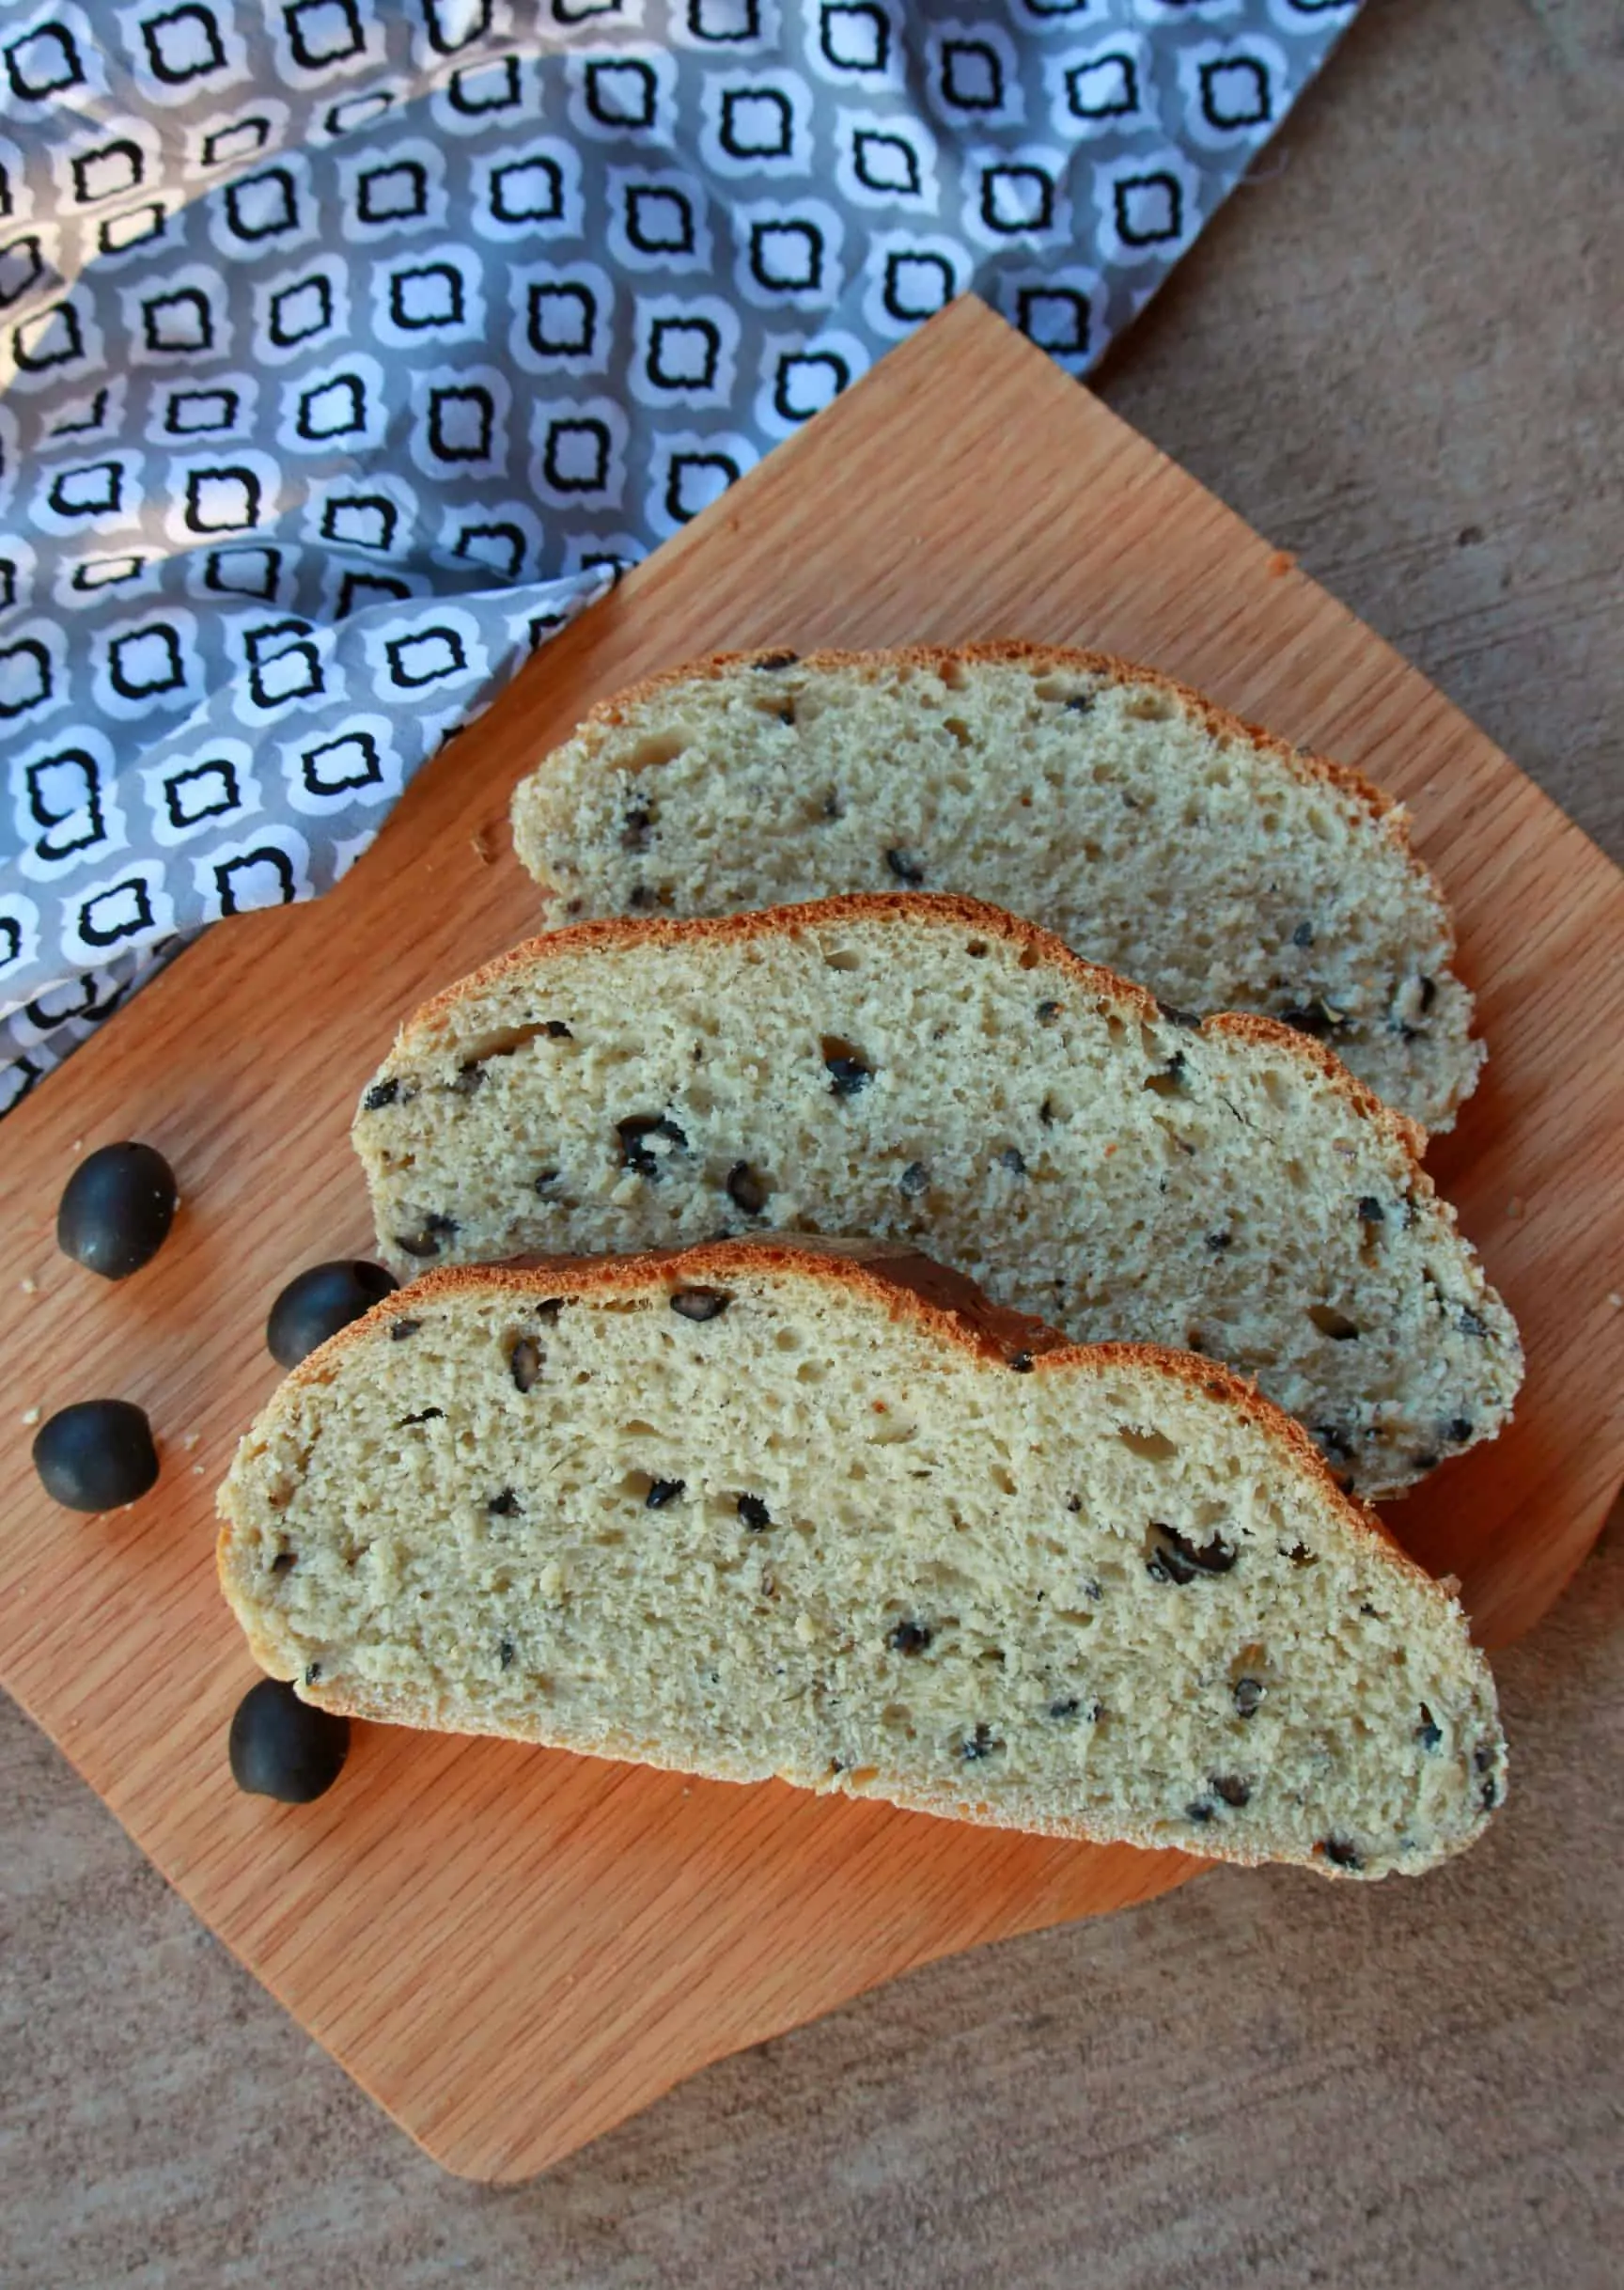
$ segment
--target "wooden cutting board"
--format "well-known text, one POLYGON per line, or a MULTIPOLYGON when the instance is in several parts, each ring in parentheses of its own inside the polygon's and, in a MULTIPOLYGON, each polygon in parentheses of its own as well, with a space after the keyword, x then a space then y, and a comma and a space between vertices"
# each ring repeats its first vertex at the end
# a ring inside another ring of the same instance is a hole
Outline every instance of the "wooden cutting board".
POLYGON ((1624 1466, 1624 879, 1438 693, 1200 488, 977 304, 966 301, 926 328, 546 649, 492 710, 421 775, 372 851, 327 901, 226 924, 179 961, 0 1129, 8 1273, 0 1288, 0 1675, 201 1916, 351 2073, 446 2167, 486 2180, 530 2175, 710 2061, 944 1953, 1154 1896, 1199 1865, 1185 1858, 1017 1838, 768 1785, 742 1789, 520 1748, 360 1728, 341 1785, 305 1810, 240 1796, 225 1765, 227 1720, 255 1672, 213 1584, 211 1495, 237 1435, 276 1378, 261 1335, 271 1299, 297 1267, 369 1248, 364 1189, 346 1139, 355 1092, 413 1002, 539 925, 536 895, 509 855, 506 810, 514 779, 601 695, 658 667, 714 647, 1019 635, 1099 645, 1157 665, 1404 793, 1453 902, 1493 1058, 1486 1082, 1433 1163, 1524 1327, 1531 1370, 1515 1428, 1494 1447, 1445 1467, 1392 1522, 1428 1565, 1459 1574, 1481 1636, 1502 1643, 1539 1616, 1589 1547, 1624 1466), (55 1255, 54 1210, 77 1150, 130 1135, 158 1143, 180 1174, 185 1212, 155 1265, 112 1288, 55 1255), (152 1416, 165 1462, 158 1490, 126 1513, 88 1519, 53 1507, 33 1479, 23 1411, 102 1394, 133 1397, 152 1416))

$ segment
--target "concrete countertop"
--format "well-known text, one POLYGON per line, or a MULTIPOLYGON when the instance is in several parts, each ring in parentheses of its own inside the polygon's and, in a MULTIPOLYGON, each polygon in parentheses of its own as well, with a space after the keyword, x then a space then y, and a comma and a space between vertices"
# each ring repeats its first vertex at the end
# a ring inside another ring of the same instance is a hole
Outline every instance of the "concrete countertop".
MULTIPOLYGON (((1616 1777, 1624 1765, 1624 1533, 1614 1532, 1548 1623, 1497 1664, 1515 1763, 1511 1805, 1477 1851, 1420 1883, 1335 1890, 1299 1873, 1218 1871, 1149 1907, 935 1966, 801 2031, 720 2064, 531 2187, 493 2192, 452 2182, 418 2155, 205 1933, 27 1720, 0 1702, 0 2284, 46 2286, 534 2283, 581 2290, 701 2283, 709 2290, 1186 2285, 1597 2290, 1618 2280, 1624 1874, 1616 1777)), ((1610 852, 1624 858, 1624 20, 1613 0, 1373 0, 1318 87, 1098 382, 1113 403, 1430 674, 1610 852)))

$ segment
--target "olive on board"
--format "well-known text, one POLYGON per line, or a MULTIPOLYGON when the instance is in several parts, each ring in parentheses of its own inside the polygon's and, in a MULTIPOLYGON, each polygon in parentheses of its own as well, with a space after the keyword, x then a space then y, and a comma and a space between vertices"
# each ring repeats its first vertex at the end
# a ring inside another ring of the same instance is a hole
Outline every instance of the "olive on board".
POLYGON ((62 1252, 97 1274, 111 1280, 123 1279, 151 1262, 168 1235, 180 1199, 170 1164, 151 1145, 127 1140, 99 1148, 74 1170, 61 1195, 56 1224, 57 1244, 62 1252))

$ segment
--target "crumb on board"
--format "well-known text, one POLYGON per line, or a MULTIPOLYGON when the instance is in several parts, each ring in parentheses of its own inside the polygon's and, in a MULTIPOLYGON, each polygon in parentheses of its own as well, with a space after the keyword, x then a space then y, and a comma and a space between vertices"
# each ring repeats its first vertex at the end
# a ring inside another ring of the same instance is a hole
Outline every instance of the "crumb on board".
POLYGON ((1624 1295, 1617 1292, 1609 1292, 1607 1297, 1608 1304, 1615 1310, 1624 1310, 1624 1295))
POLYGON ((39 1405, 32 1405, 23 1412, 21 1419, 23 1425, 30 1427, 36 1425, 40 1421, 42 1411, 39 1405))
POLYGON ((472 849, 481 864, 489 866, 494 863, 495 854, 492 831, 488 827, 481 827, 471 836, 472 849))
POLYGON ((71 1150, 75 1154, 83 1151, 84 1141, 83 1137, 77 1137, 72 1141, 71 1150))
POLYGON ((188 1451, 194 1451, 199 1445, 201 1434, 194 1430, 186 1435, 183 1441, 183 1447, 188 1451))
POLYGON ((192 1465, 192 1475, 200 1477, 205 1475, 205 1467, 201 1463, 192 1465))
POLYGON ((19 1283, 20 1292, 26 1295, 33 1295, 38 1293, 39 1283, 32 1276, 22 1278, 19 1283))
POLYGON ((1286 550, 1274 550, 1270 556, 1266 568, 1267 576, 1273 579, 1282 578, 1295 568, 1297 559, 1293 553, 1286 550))

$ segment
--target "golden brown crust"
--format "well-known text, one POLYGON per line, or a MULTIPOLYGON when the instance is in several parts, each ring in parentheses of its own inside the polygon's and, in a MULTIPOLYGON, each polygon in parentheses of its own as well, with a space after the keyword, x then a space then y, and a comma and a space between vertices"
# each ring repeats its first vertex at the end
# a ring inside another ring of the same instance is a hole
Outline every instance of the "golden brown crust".
MULTIPOLYGON (((1216 1361, 1153 1343, 1076 1344, 1045 1323, 995 1305, 966 1278, 916 1251, 842 1245, 787 1234, 704 1243, 693 1248, 600 1258, 525 1259, 510 1264, 449 1267, 427 1273, 336 1333, 291 1371, 270 1404, 276 1409, 296 1390, 329 1381, 338 1360, 393 1318, 417 1315, 438 1296, 507 1291, 551 1298, 590 1297, 691 1285, 714 1285, 735 1277, 766 1271, 823 1281, 863 1296, 934 1341, 956 1348, 985 1365, 1051 1375, 1145 1372, 1177 1381, 1234 1411, 1266 1436, 1288 1469, 1309 1476, 1317 1491, 1355 1536, 1376 1545, 1444 1605, 1451 1603, 1437 1582, 1411 1559, 1375 1514, 1343 1492, 1304 1428, 1262 1396, 1255 1385, 1216 1361)), ((216 1546, 224 1583, 225 1529, 216 1546)))
MULTIPOLYGON (((703 943, 731 943, 781 931, 787 934, 883 918, 951 923, 986 937, 1001 939, 1032 958, 1023 966, 1034 969, 1041 963, 1064 973, 1070 985, 1133 1022, 1152 1022, 1165 1013, 1150 992, 1105 967, 1086 962, 1050 931, 960 893, 862 892, 742 914, 684 918, 609 918, 571 924, 529 939, 440 992, 403 1020, 385 1067, 466 996, 495 987, 525 965, 584 951, 703 943)), ((1420 1165, 1428 1135, 1422 1124, 1386 1105, 1322 1043, 1258 1012, 1231 1012, 1207 1017, 1198 1029, 1273 1047, 1333 1086, 1357 1118, 1371 1124, 1409 1164, 1410 1182, 1431 1193, 1420 1165)))
POLYGON ((1429 1195, 1434 1188, 1419 1163, 1429 1139, 1425 1125, 1390 1106, 1343 1064, 1327 1045, 1262 1012, 1216 1012, 1202 1024, 1236 1040, 1248 1041, 1292 1054, 1303 1063, 1313 1067, 1342 1095, 1355 1113, 1386 1135, 1413 1165, 1412 1182, 1429 1195))
POLYGON ((775 930, 795 932, 896 916, 955 922, 982 935, 998 937, 1067 969, 1077 985, 1113 1002, 1126 1015, 1151 1021, 1161 1009, 1149 991, 1076 955, 1054 933, 962 893, 882 892, 843 893, 800 903, 718 916, 682 918, 611 917, 572 923, 531 937, 442 991, 411 1013, 398 1030, 401 1041, 411 1031, 431 1026, 442 1012, 471 994, 499 985, 510 972, 531 963, 576 952, 646 945, 724 944, 770 934, 775 930))
MULTIPOLYGON (((1302 785, 1324 787, 1350 800, 1392 843, 1438 904, 1449 957, 1456 951, 1453 925, 1439 880, 1412 847, 1408 811, 1354 767, 1292 745, 1266 729, 1236 715, 1194 688, 1162 671, 1105 652, 1011 638, 953 645, 914 644, 875 651, 818 650, 791 656, 795 667, 819 672, 905 664, 936 673, 946 667, 986 665, 1020 666, 1044 672, 1089 674, 1118 683, 1147 685, 1170 697, 1215 740, 1242 740, 1255 753, 1279 765, 1302 785)), ((689 682, 717 681, 758 661, 782 659, 785 648, 764 647, 755 651, 717 653, 655 672, 599 701, 587 714, 575 736, 594 726, 618 727, 630 713, 670 687, 689 682)), ((544 772, 549 759, 543 757, 533 770, 544 772)))

